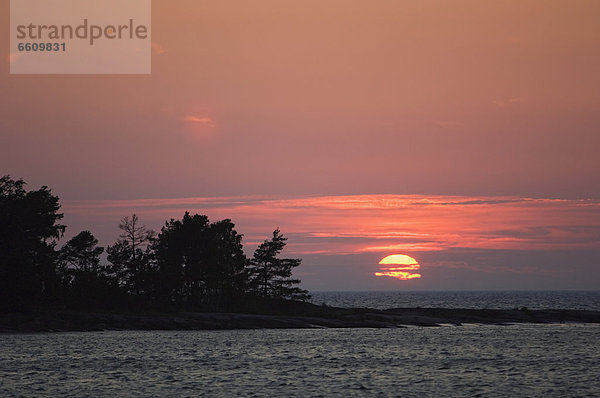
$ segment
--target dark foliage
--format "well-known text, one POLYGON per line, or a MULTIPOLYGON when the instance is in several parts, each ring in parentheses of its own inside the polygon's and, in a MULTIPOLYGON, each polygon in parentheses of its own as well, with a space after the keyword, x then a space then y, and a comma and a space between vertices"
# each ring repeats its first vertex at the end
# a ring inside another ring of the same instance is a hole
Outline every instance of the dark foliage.
POLYGON ((134 214, 130 217, 124 217, 119 224, 119 229, 121 230, 120 239, 112 246, 107 247, 107 258, 111 265, 109 268, 109 273, 127 293, 138 295, 148 295, 152 289, 153 260, 152 245, 155 241, 156 233, 152 230, 148 229, 140 223, 137 215, 134 214))
POLYGON ((67 273, 72 275, 76 279, 78 274, 87 273, 99 274, 101 272, 100 265, 100 256, 104 250, 102 247, 98 247, 98 240, 93 236, 91 232, 86 230, 81 232, 66 243, 59 252, 59 259, 62 262, 67 273))
POLYGON ((233 223, 229 220, 223 220, 211 224, 206 216, 192 215, 186 212, 182 220, 169 220, 162 229, 154 248, 158 266, 158 274, 161 282, 157 289, 160 300, 199 306, 218 307, 244 294, 245 284, 245 267, 247 260, 242 249, 242 236, 235 231, 233 223))
POLYGON ((55 250, 56 242, 64 233, 65 227, 57 222, 63 217, 59 212, 58 197, 52 196, 47 186, 35 191, 26 191, 22 180, 12 180, 8 175, 0 179, 0 295, 3 311, 22 310, 38 306, 59 305, 81 309, 179 309, 219 311, 267 311, 275 303, 285 303, 284 299, 305 300, 309 298, 308 292, 297 287, 300 281, 292 278, 292 269, 300 265, 301 259, 278 258, 287 241, 278 230, 256 250, 251 261, 243 253, 242 236, 235 229, 235 225, 228 219, 211 223, 207 216, 186 213, 181 220, 170 219, 157 235, 142 224, 136 214, 123 218, 118 226, 121 232, 117 241, 106 249, 108 263, 104 264, 101 258, 104 250, 90 231, 82 231, 65 243, 60 250, 55 250))
POLYGON ((108 266, 101 264, 101 255, 105 249, 98 246, 98 241, 91 232, 86 230, 81 232, 66 243, 58 253, 57 275, 61 282, 63 302, 70 307, 79 308, 100 308, 104 309, 118 307, 119 298, 123 298, 115 279, 110 276, 108 266))
POLYGON ((298 300, 305 300, 309 298, 308 292, 297 287, 301 280, 292 278, 292 269, 300 265, 301 259, 285 259, 277 258, 284 248, 287 240, 277 228, 273 233, 271 240, 266 240, 257 248, 255 252, 249 268, 249 285, 250 289, 254 294, 264 298, 286 298, 298 300))
POLYGON ((2 310, 15 310, 28 308, 41 302, 53 302, 58 298, 58 279, 55 272, 56 262, 55 241, 61 237, 66 227, 57 223, 64 216, 59 213, 58 197, 52 195, 50 190, 45 186, 36 191, 26 191, 24 180, 12 180, 9 175, 0 178, 0 295, 2 310))

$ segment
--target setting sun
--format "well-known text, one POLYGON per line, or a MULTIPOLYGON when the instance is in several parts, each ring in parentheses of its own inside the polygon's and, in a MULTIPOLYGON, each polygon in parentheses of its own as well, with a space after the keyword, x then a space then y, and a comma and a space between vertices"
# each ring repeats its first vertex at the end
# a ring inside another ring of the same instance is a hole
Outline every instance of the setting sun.
POLYGON ((417 260, 410 256, 402 254, 393 254, 395 255, 390 255, 383 258, 379 263, 380 264, 406 265, 418 265, 418 264, 417 260))
POLYGON ((380 267, 380 271, 373 274, 376 276, 385 276, 395 278, 401 280, 417 279, 422 277, 421 274, 409 272, 420 269, 420 265, 417 260, 410 256, 402 254, 392 254, 394 255, 389 255, 380 260, 379 265, 388 265, 388 267, 380 267))

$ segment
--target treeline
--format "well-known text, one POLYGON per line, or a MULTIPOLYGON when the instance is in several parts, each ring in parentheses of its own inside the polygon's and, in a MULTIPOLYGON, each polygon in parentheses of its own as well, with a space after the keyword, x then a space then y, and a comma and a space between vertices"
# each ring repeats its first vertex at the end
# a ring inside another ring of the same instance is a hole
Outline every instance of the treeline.
POLYGON ((7 176, 0 178, 0 288, 1 310, 8 311, 30 309, 42 306, 62 306, 80 309, 151 309, 226 310, 247 310, 268 300, 277 299, 308 300, 308 292, 298 287, 300 281, 292 277, 292 270, 301 264, 301 259, 279 258, 287 240, 277 228, 270 238, 259 245, 250 259, 243 252, 242 237, 229 219, 213 222, 203 215, 185 213, 181 220, 168 220, 159 233, 145 227, 135 214, 123 218, 118 226, 120 232, 118 240, 105 248, 98 245, 98 241, 90 231, 82 231, 59 248, 58 242, 67 228, 59 223, 64 214, 59 213, 59 199, 45 186, 38 190, 26 191, 24 180, 14 180, 7 176))

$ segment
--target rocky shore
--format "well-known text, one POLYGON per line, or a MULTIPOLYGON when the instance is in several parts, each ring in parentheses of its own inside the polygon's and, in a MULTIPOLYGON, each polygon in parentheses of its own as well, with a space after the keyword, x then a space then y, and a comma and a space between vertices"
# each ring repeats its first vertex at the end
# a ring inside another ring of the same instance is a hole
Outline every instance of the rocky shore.
POLYGON ((287 314, 281 311, 269 314, 181 312, 163 313, 148 312, 141 313, 89 312, 66 310, 49 310, 25 313, 0 314, 0 333, 61 332, 76 331, 129 330, 209 330, 273 328, 278 329, 317 328, 378 328, 414 326, 431 326, 473 324, 487 324, 506 325, 518 323, 600 323, 600 311, 566 310, 529 310, 525 308, 508 310, 492 309, 481 309, 400 308, 384 310, 365 309, 348 309, 318 306, 303 304, 300 311, 296 307, 287 314))

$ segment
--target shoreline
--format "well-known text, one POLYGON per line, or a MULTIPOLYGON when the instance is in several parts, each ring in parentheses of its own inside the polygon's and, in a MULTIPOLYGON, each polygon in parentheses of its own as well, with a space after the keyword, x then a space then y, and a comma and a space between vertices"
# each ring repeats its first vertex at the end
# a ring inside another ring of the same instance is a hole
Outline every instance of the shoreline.
POLYGON ((433 327, 447 325, 477 324, 498 325, 523 324, 600 323, 600 311, 580 310, 571 310, 485 309, 409 308, 400 308, 381 310, 365 308, 342 308, 314 306, 310 314, 261 314, 214 312, 152 312, 138 313, 60 310, 49 310, 27 313, 10 313, 0 314, 0 334, 19 333, 103 331, 114 330, 228 330, 251 329, 293 329, 316 328, 400 328, 410 326, 433 327))

